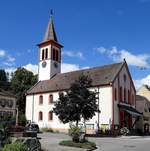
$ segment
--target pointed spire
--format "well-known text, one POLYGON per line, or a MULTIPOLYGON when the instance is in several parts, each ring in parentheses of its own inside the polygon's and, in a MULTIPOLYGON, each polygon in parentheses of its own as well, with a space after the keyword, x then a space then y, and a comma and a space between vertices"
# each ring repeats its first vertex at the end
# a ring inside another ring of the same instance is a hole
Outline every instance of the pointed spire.
POLYGON ((51 11, 50 20, 48 24, 47 31, 46 29, 45 35, 43 41, 44 42, 50 40, 55 40, 53 41, 58 42, 57 37, 55 31, 53 20, 53 13, 51 9, 51 11))

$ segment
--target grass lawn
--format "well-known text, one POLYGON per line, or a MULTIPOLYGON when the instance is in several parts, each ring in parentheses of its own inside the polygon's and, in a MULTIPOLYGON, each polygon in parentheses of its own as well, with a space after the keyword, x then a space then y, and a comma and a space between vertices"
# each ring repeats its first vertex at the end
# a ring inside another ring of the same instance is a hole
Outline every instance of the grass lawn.
POLYGON ((96 144, 93 142, 85 141, 87 142, 77 142, 79 143, 75 142, 74 142, 70 140, 64 140, 60 142, 59 145, 67 146, 71 147, 75 147, 87 149, 92 149, 90 150, 96 149, 96 144))

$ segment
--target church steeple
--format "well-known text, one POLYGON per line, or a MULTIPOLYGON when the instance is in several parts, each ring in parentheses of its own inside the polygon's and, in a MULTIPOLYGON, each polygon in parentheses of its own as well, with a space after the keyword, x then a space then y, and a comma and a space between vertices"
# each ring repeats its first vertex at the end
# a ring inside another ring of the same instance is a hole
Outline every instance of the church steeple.
POLYGON ((39 49, 39 70, 38 77, 39 81, 46 80, 48 80, 52 78, 56 75, 61 72, 61 49, 63 46, 58 42, 55 30, 53 20, 52 15, 51 13, 50 21, 49 21, 47 29, 45 33, 43 41, 39 44, 38 43, 39 49))
POLYGON ((44 36, 43 42, 51 40, 55 40, 53 41, 58 42, 55 30, 53 20, 52 14, 51 16, 47 27, 47 29, 44 36))

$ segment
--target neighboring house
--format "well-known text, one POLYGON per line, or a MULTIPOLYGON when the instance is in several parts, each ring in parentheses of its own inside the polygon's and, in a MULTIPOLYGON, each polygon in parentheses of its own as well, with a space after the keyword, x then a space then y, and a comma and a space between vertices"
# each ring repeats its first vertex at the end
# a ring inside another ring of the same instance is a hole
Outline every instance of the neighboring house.
POLYGON ((150 101, 150 87, 147 85, 143 85, 138 89, 137 94, 137 95, 144 96, 146 98, 147 98, 148 101, 150 101))
POLYGON ((14 95, 11 93, 7 91, 1 90, 0 88, 0 119, 6 116, 15 116, 16 114, 16 99, 15 95, 14 95))
POLYGON ((98 98, 99 109, 101 112, 96 114, 92 119, 86 122, 87 128, 95 131, 97 129, 98 125, 103 128, 109 128, 113 129, 116 128, 120 128, 124 126, 131 128, 136 118, 141 115, 135 108, 136 104, 135 99, 136 92, 127 64, 125 60, 122 62, 103 66, 71 72, 65 73, 61 73, 61 49, 63 46, 58 42, 54 27, 52 18, 48 25, 48 27, 43 40, 39 45, 39 79, 38 83, 34 85, 31 89, 27 91, 26 100, 26 115, 27 119, 38 124, 40 128, 45 127, 56 129, 60 131, 65 131, 69 128, 69 124, 63 124, 53 112, 54 102, 59 100, 59 93, 64 91, 69 90, 71 84, 82 74, 87 75, 92 79, 92 86, 90 90, 98 92, 98 98))
POLYGON ((136 108, 139 112, 143 113, 143 116, 141 117, 140 118, 136 125, 136 128, 142 130, 142 132, 146 133, 149 132, 150 124, 150 103, 148 99, 142 96, 138 95, 136 97, 136 108))

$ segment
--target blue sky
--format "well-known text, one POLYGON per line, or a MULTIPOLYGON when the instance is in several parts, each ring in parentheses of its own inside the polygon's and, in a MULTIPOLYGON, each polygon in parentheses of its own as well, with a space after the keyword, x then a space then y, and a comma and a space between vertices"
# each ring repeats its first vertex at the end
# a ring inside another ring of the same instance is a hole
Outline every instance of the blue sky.
POLYGON ((102 65, 122 61, 124 57, 129 65, 129 67, 133 78, 137 87, 143 83, 147 83, 150 84, 150 10, 150 0, 12 0, 14 1, 6 0, 1 0, 0 5, 0 63, 0 68, 3 68, 10 72, 20 66, 24 66, 36 73, 38 60, 38 50, 37 45, 42 39, 48 23, 51 7, 54 11, 54 19, 55 27, 59 41, 64 46, 63 51, 63 63, 62 67, 63 72, 102 65))

